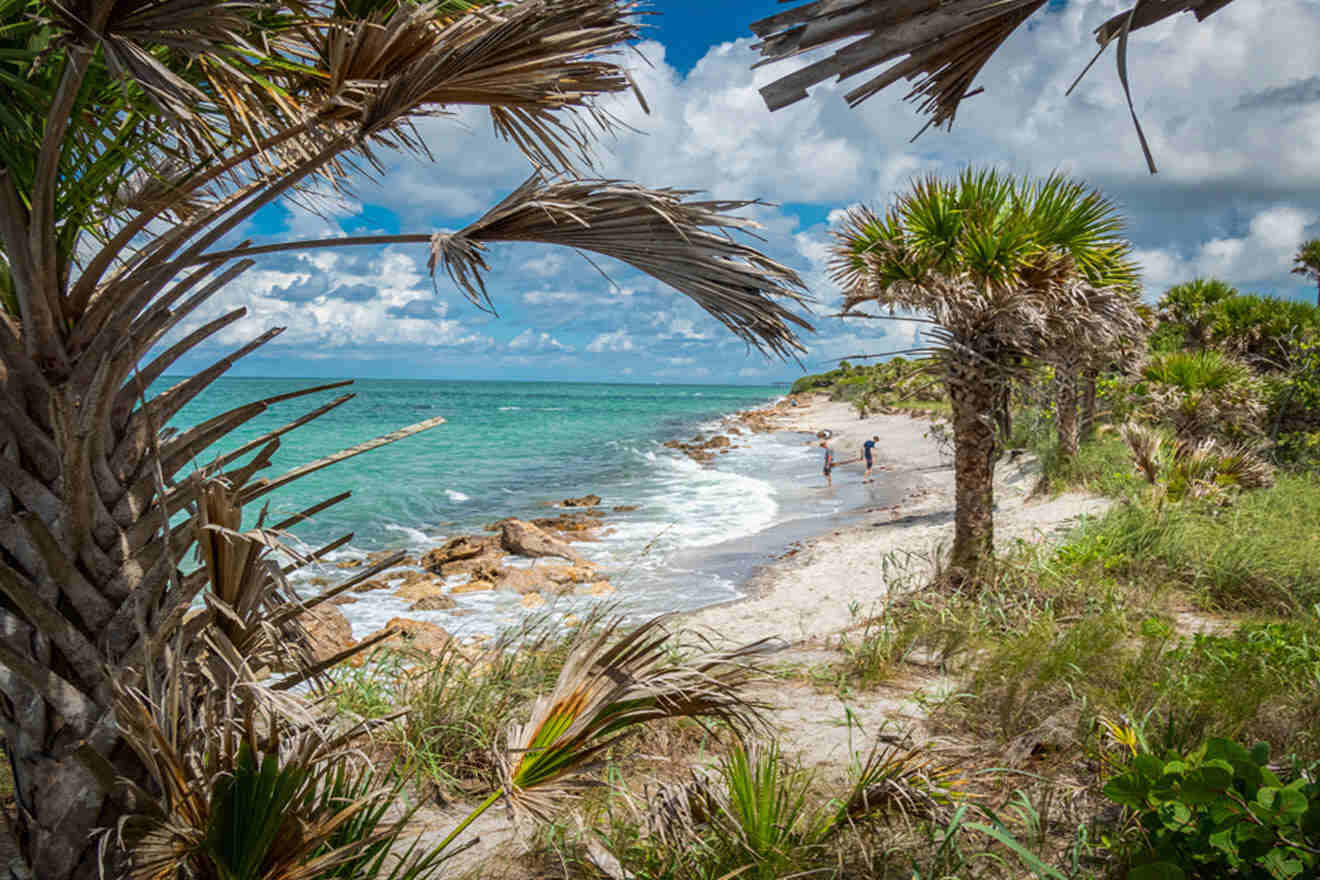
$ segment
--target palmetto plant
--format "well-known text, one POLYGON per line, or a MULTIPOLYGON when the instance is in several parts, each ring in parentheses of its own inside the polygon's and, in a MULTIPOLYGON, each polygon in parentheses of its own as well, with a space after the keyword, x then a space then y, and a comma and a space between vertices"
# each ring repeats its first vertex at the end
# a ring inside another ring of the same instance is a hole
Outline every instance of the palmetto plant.
MULTIPOLYGON (((242 307, 192 329, 185 322, 209 299, 269 252, 404 242, 430 248, 432 271, 448 271, 469 298, 485 306, 483 250, 496 240, 558 243, 620 259, 686 293, 750 345, 778 354, 795 352, 801 282, 794 273, 723 233, 750 223, 729 213, 746 203, 692 200, 689 193, 572 176, 588 159, 593 135, 611 124, 593 99, 634 88, 611 54, 637 35, 634 5, 624 0, 516 0, 512 2, 357 0, 314 5, 244 0, 86 0, 54 6, 41 0, 0 0, 0 359, 0 721, 16 784, 15 832, 27 875, 58 880, 96 871, 91 829, 113 826, 127 808, 123 785, 150 786, 147 767, 119 733, 113 683, 158 702, 170 663, 233 686, 257 673, 303 606, 280 585, 274 562, 245 547, 204 549, 201 569, 180 567, 199 540, 237 533, 241 507, 316 469, 439 423, 437 418, 275 477, 261 477, 285 433, 345 402, 343 395, 190 473, 208 447, 280 400, 337 387, 333 384, 247 404, 180 431, 162 432, 168 422, 237 361, 280 334, 273 328, 160 394, 148 390, 186 355, 244 316, 242 307), (426 150, 411 122, 466 104, 489 108, 496 130, 537 166, 527 182, 483 217, 455 232, 253 243, 237 239, 246 222, 267 205, 327 188, 344 190, 362 167, 380 172, 382 150, 426 150), (225 593, 230 575, 247 584, 242 601, 225 593), (184 619, 200 596, 204 614, 184 619)), ((343 494, 248 538, 258 542, 348 496, 343 494)))
MULTIPOLYGON (((951 126, 962 99, 981 91, 972 85, 984 65, 1019 26, 1048 4, 1046 0, 955 0, 951 2, 894 3, 883 0, 812 0, 750 25, 762 42, 757 45, 767 63, 851 40, 831 54, 765 85, 761 91, 768 107, 773 111, 807 97, 807 89, 834 76, 840 81, 889 63, 884 70, 844 95, 853 107, 903 78, 913 84, 905 99, 917 101, 921 112, 931 117, 928 125, 951 126)), ((1094 32, 1102 53, 1116 39, 1119 79, 1128 93, 1126 63, 1128 33, 1188 10, 1202 20, 1233 0, 1172 0, 1163 3, 1140 2, 1102 23, 1094 32)), ((1156 168, 1138 124, 1137 129, 1151 172, 1156 168)))
POLYGON ((1294 259, 1293 273, 1303 276, 1315 282, 1317 286, 1317 307, 1320 307, 1320 239, 1310 239, 1300 245, 1294 259))
POLYGON ((952 399, 955 444, 956 506, 953 570, 966 572, 977 567, 993 550, 993 465, 997 454, 994 415, 1003 389, 1031 358, 1049 357, 1066 345, 1084 351, 1101 350, 1140 323, 1132 311, 1126 283, 1101 285, 1088 280, 1088 271, 1109 282, 1115 266, 1125 266, 1125 248, 1110 204, 1093 192, 1058 176, 1034 183, 1015 180, 996 172, 968 170, 955 180, 923 179, 880 215, 864 207, 853 210, 837 233, 831 272, 846 294, 844 314, 867 314, 860 309, 867 303, 922 312, 937 326, 923 335, 934 343, 928 352, 952 399), (1080 217, 1085 235, 1070 231, 1080 217))
POLYGON ((1149 418, 1170 428, 1178 441, 1189 445, 1208 439, 1239 440, 1261 436, 1265 412, 1263 387, 1247 365, 1214 350, 1156 353, 1140 369, 1133 393, 1139 407, 1149 418))

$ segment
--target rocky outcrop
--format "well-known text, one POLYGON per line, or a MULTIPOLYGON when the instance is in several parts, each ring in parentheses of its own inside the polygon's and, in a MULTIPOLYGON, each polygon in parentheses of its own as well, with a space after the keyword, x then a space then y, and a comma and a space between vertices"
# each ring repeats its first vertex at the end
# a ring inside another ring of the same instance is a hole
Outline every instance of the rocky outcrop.
POLYGON ((580 563, 584 561, 563 539, 553 537, 532 523, 517 519, 506 519, 500 523, 500 547, 511 554, 535 558, 551 556, 563 558, 575 563, 580 563))
POLYGON ((450 597, 442 594, 438 594, 425 597, 415 602, 409 606, 409 611, 424 611, 451 610, 457 607, 457 602, 450 597))
POLYGON ((403 618, 392 618, 383 629, 396 631, 394 635, 381 644, 385 647, 396 650, 407 650, 416 651, 433 656, 439 656, 443 654, 452 640, 452 636, 441 627, 430 623, 403 618))
POLYGON ((601 497, 593 493, 576 498, 569 498, 565 499, 560 503, 565 507, 593 507, 601 504, 601 497))
POLYGON ((377 579, 373 578, 362 582, 351 588, 351 592, 362 593, 389 588, 390 584, 382 579, 377 579))
POLYGON ((492 591, 497 588, 492 580, 478 579, 474 579, 465 583, 454 586, 450 591, 451 595, 457 595, 466 593, 492 591))
POLYGON ((566 566, 540 565, 527 568, 505 568, 495 584, 500 588, 523 594, 538 592, 562 593, 571 591, 575 585, 599 578, 594 567, 588 564, 566 566))
POLYGON ((717 452, 727 452, 733 445, 729 437, 725 435, 717 435, 707 439, 699 435, 689 442, 673 440, 665 442, 664 446, 680 451, 697 461, 705 463, 713 460, 717 452))
POLYGON ((445 595, 445 580, 429 575, 425 578, 406 582, 394 594, 405 601, 414 602, 445 595))
POLYGON ((343 613, 336 605, 329 603, 320 603, 301 615, 301 622, 307 633, 309 647, 317 661, 325 660, 357 643, 353 638, 351 625, 343 613))
POLYGON ((612 508, 614 512, 627 512, 636 511, 639 507, 636 505, 617 505, 612 508))
POLYGON ((468 570, 481 563, 493 564, 504 554, 494 537, 471 535, 462 535, 450 539, 442 545, 427 552, 420 560, 421 567, 437 574, 448 575, 468 570))
POLYGON ((531 520, 532 524, 543 530, 556 532, 566 540, 573 541, 594 540, 594 531, 603 525, 602 519, 580 512, 571 512, 552 517, 544 517, 531 520))

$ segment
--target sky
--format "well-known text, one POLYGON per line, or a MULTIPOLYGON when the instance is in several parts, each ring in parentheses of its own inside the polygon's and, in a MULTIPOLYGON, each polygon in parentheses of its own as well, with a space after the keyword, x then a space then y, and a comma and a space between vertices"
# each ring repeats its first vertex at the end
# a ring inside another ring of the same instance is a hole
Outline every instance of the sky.
MULTIPOLYGON (((1128 57, 1134 99, 1161 173, 1148 175, 1109 53, 1068 97, 1063 93, 1094 52, 1091 30, 1121 9, 1118 0, 1056 2, 1013 35, 976 81, 986 91, 965 102, 952 132, 931 130, 910 142, 924 121, 903 99, 903 83, 850 110, 841 96, 854 81, 821 84, 805 101, 771 114, 756 89, 796 67, 793 61, 756 69, 749 23, 783 8, 772 0, 656 0, 644 40, 622 57, 647 99, 649 115, 631 97, 611 96, 604 106, 628 126, 600 140, 597 155, 600 176, 708 192, 711 197, 770 201, 743 212, 762 224, 760 248, 798 271, 807 283, 815 314, 801 363, 771 359, 749 348, 684 296, 627 266, 601 259, 598 268, 571 251, 535 245, 492 246, 487 286, 499 316, 471 307, 445 276, 429 277, 425 244, 271 254, 234 282, 177 331, 182 334, 239 305, 249 311, 180 366, 198 368, 275 325, 287 330, 239 365, 231 375, 769 384, 832 367, 840 357, 909 348, 914 324, 837 320, 840 292, 826 277, 831 228, 851 204, 886 205, 917 176, 992 164, 1017 174, 1067 173, 1102 189, 1125 214, 1149 301, 1174 284, 1199 276, 1217 276, 1248 292, 1314 301, 1315 286, 1289 271, 1298 243, 1320 231, 1320 0, 1240 0, 1201 23, 1186 13, 1133 35, 1128 57)), ((519 150, 495 136, 487 114, 466 110, 418 125, 434 160, 387 155, 385 173, 318 215, 279 206, 258 216, 239 236, 261 241, 353 234, 450 231, 474 220, 522 181, 531 169, 519 150)))

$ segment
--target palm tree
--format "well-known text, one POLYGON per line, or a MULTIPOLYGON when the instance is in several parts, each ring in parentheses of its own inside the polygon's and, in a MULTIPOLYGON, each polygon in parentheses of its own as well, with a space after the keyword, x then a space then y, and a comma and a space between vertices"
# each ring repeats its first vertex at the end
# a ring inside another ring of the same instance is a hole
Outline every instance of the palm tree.
POLYGON ((1084 374, 1112 360, 1119 348, 1132 348, 1135 342, 1144 338, 1145 325, 1135 310, 1138 292, 1137 267, 1130 257, 1131 245, 1123 236, 1124 224, 1113 203, 1077 182, 1054 177, 1038 187, 1032 198, 1033 225, 1038 231, 1040 244, 1054 253, 1067 256, 1078 295, 1085 299, 1085 311, 1096 318, 1094 333, 1074 335, 1066 325, 1050 333, 1045 359, 1054 366, 1056 385, 1056 418, 1058 457, 1063 463, 1077 456, 1080 436, 1079 405, 1084 393, 1084 374))
POLYGON ((1320 239, 1310 239, 1300 245, 1294 261, 1293 273, 1309 278, 1317 284, 1317 306, 1320 307, 1320 239))
MULTIPOLYGON (((182 431, 162 431, 166 423, 237 361, 279 334, 275 327, 157 395, 149 391, 183 356, 243 316, 238 308, 170 342, 168 334, 266 253, 403 242, 429 248, 431 271, 444 269, 473 303, 487 307, 484 250, 497 240, 556 243, 620 259, 685 293, 752 346, 781 355, 796 351, 801 282, 793 272, 726 234, 754 225, 733 213, 746 202, 694 201, 689 192, 577 177, 597 133, 612 123, 593 101, 634 86, 611 56, 639 34, 628 0, 519 0, 491 5, 460 0, 342 0, 336 4, 252 4, 242 0, 199 0, 161 5, 122 0, 90 0, 60 7, 35 0, 0 0, 0 253, 0 480, 0 724, 15 780, 15 833, 27 876, 51 880, 93 876, 97 859, 91 830, 112 827, 152 781, 142 756, 125 746, 114 694, 135 692, 154 704, 164 697, 170 669, 182 663, 239 694, 257 666, 243 651, 276 649, 301 611, 346 585, 304 602, 281 591, 279 566, 208 543, 236 533, 243 506, 310 472, 435 424, 435 419, 275 477, 260 477, 285 433, 345 402, 344 395, 192 472, 187 469, 207 448, 278 401, 335 387, 340 383, 249 403, 182 431), (233 240, 246 221, 268 204, 327 188, 344 190, 363 166, 383 173, 382 150, 426 150, 411 122, 461 104, 488 107, 496 129, 537 166, 527 181, 492 209, 457 232, 252 243, 233 240), (216 562, 191 571, 179 563, 200 542, 216 562), (215 580, 218 571, 249 586, 232 594, 215 580), (184 619, 199 597, 206 611, 184 619)), ((344 494, 278 524, 280 530, 348 496, 344 494)))
MULTIPOLYGON (((915 82, 905 99, 919 102, 919 111, 930 117, 927 125, 951 127, 961 100, 982 90, 972 85, 984 65, 1020 25, 1048 4, 1046 0, 956 0, 950 3, 894 3, 883 0, 813 0, 751 24, 765 64, 848 40, 847 45, 762 87, 761 94, 772 111, 806 98, 808 88, 837 75, 839 81, 893 61, 889 67, 844 95, 853 107, 901 79, 915 82)), ((1094 32, 1101 52, 1116 39, 1118 71, 1136 124, 1126 74, 1127 34, 1187 10, 1204 19, 1233 0, 1172 0, 1158 3, 1138 3, 1101 24, 1094 32)), ((1156 168, 1138 123, 1137 130, 1152 174, 1156 168)))
MULTIPOLYGON (((1114 334, 1111 315, 1123 312, 1124 293, 1114 288, 1097 288, 1083 281, 1086 255, 1080 250, 1076 258, 1057 244, 1067 239, 1061 222, 1072 215, 1072 200, 1085 199, 1106 218, 1112 209, 1098 196, 1058 176, 1033 184, 1016 181, 997 172, 968 170, 951 182, 928 176, 881 214, 864 207, 853 209, 836 235, 831 274, 845 291, 844 313, 879 317, 858 310, 866 302, 928 314, 937 328, 926 335, 937 343, 929 349, 952 402, 955 443, 956 506, 952 569, 956 576, 971 574, 993 551, 993 465, 997 456, 994 414, 999 393, 1029 358, 1045 356, 1060 337, 1072 337, 1098 347, 1114 334)), ((1112 230, 1097 237, 1114 238, 1112 230)))
POLYGON ((1163 323, 1182 330, 1182 345, 1197 350, 1205 349, 1209 342, 1209 333, 1216 304, 1238 296, 1240 292, 1236 288, 1221 280, 1213 278, 1197 278, 1171 287, 1160 299, 1157 305, 1159 320, 1163 323))

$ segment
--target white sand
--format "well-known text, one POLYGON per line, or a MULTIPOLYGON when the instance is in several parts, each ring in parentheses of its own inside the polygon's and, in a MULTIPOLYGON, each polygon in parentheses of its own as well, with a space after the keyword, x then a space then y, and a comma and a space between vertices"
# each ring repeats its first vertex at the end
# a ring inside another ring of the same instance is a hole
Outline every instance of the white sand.
MULTIPOLYGON (((909 490, 898 508, 869 511, 860 524, 819 537, 791 558, 775 563, 748 585, 750 598, 697 611, 687 618, 687 623, 711 629, 735 643, 774 635, 796 644, 822 638, 848 628, 858 616, 874 612, 883 602, 891 584, 918 579, 929 572, 932 552, 953 542, 954 478, 951 455, 942 455, 935 441, 924 436, 932 422, 904 414, 878 415, 860 420, 852 406, 817 395, 809 404, 789 411, 781 429, 799 431, 831 430, 836 460, 846 461, 859 455, 863 440, 879 434, 876 482, 892 480, 909 490)), ((1015 540, 1039 541, 1074 524, 1080 516, 1100 514, 1109 505, 1107 499, 1076 493, 1031 499, 1030 495, 1037 482, 1037 463, 1027 455, 1013 461, 1001 460, 996 469, 995 541, 1002 546, 1015 540)), ((835 470, 835 482, 862 479, 861 463, 835 470)))

